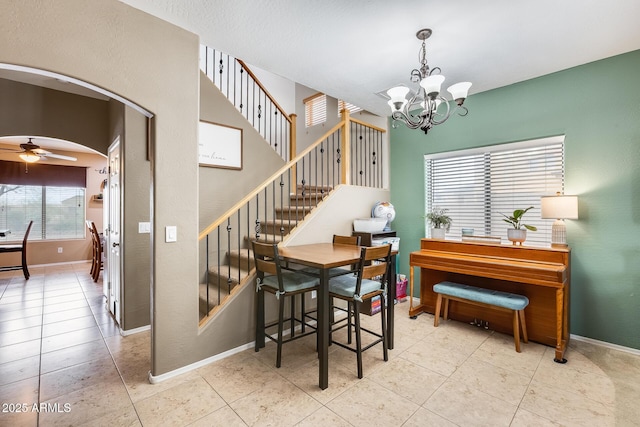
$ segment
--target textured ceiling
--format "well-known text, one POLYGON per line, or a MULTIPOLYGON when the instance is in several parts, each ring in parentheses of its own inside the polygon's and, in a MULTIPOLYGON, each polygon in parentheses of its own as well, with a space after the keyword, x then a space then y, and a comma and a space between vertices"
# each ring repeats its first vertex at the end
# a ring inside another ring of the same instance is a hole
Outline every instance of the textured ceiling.
POLYGON ((202 43, 244 60, 248 63, 333 96, 344 99, 377 114, 388 115, 387 101, 376 94, 400 83, 409 84, 409 72, 417 67, 420 44, 414 34, 421 28, 433 28, 433 34, 427 42, 427 58, 431 67, 439 66, 447 79, 443 87, 459 81, 472 81, 471 94, 493 89, 640 48, 640 0, 613 0, 608 2, 591 0, 448 0, 141 0, 121 0, 126 3, 198 34, 202 43))

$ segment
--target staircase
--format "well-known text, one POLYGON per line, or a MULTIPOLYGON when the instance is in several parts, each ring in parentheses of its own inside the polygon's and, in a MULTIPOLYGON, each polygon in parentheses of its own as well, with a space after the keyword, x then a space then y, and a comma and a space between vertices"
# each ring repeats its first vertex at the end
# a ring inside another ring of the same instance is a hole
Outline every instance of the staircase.
POLYGON ((199 307, 201 318, 218 305, 212 305, 210 301, 219 301, 219 304, 223 304, 226 298, 232 294, 238 285, 242 284, 250 275, 254 267, 254 260, 251 248, 251 240, 257 240, 263 242, 281 242, 330 192, 333 187, 321 186, 297 185, 296 192, 289 195, 288 205, 274 208, 275 217, 271 219, 261 219, 258 233, 254 231, 249 235, 245 235, 242 241, 241 248, 229 250, 224 258, 224 264, 209 266, 208 273, 208 288, 206 282, 200 284, 199 307))
POLYGON ((201 245, 199 301, 200 326, 207 325, 221 307, 233 299, 233 295, 253 278, 253 254, 250 249, 252 240, 279 242, 285 239, 324 198, 338 185, 345 184, 382 188, 383 178, 384 129, 350 118, 348 110, 343 110, 341 120, 314 143, 298 154, 296 147, 296 114, 287 115, 284 111, 243 62, 218 51, 201 46, 201 69, 274 150, 282 157, 286 164, 198 234, 201 245))

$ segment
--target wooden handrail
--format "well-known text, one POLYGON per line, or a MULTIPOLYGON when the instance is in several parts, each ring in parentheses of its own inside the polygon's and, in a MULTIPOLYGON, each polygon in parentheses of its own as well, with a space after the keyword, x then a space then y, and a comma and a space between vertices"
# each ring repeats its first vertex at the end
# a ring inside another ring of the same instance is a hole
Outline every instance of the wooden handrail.
MULTIPOLYGON (((347 125, 351 121, 382 132, 386 132, 385 130, 364 122, 351 118, 347 111, 347 114, 343 114, 343 119, 319 138, 316 142, 309 146, 259 185, 208 226, 199 234, 198 239, 202 240, 220 225, 229 217, 234 214, 254 197, 281 175, 291 168, 295 167, 297 162, 323 142, 331 135, 338 130, 342 128, 345 134, 344 140, 349 141, 347 125)), ((343 156, 342 161, 343 167, 348 167, 348 163, 343 156)), ((345 183, 345 175, 343 175, 341 183, 345 183)), ((348 182, 348 173, 346 176, 348 182)))
POLYGON ((382 133, 386 133, 386 129, 381 128, 371 124, 365 122, 361 120, 350 117, 350 121, 354 123, 359 124, 372 129, 378 131, 382 133))
POLYGON ((267 96, 280 112, 283 117, 284 117, 291 123, 292 119, 285 111, 277 102, 274 98, 261 83, 257 77, 248 67, 245 62, 241 60, 236 58, 236 59, 240 64, 253 79, 258 85, 265 94, 267 96))
POLYGON ((304 150, 293 159, 282 167, 244 197, 215 221, 200 233, 198 239, 202 240, 229 217, 235 213, 266 187, 272 183, 273 181, 292 167, 307 154, 319 145, 329 136, 339 129, 344 126, 345 121, 341 121, 332 128, 313 144, 304 150))

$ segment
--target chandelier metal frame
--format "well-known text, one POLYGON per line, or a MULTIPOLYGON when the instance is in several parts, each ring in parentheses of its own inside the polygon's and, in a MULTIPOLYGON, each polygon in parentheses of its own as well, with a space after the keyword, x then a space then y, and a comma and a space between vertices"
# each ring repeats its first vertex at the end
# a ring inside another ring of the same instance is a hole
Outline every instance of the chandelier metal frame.
POLYGON ((444 79, 438 66, 430 69, 426 57, 426 41, 432 34, 432 29, 420 29, 415 36, 422 41, 419 57, 420 67, 411 71, 410 81, 419 86, 411 98, 407 101, 406 96, 410 90, 407 86, 394 87, 386 92, 390 98, 389 104, 392 111, 393 127, 397 127, 396 122, 401 121, 411 129, 421 129, 426 134, 435 125, 443 124, 454 112, 463 117, 468 114, 468 110, 463 104, 467 96, 471 83, 463 82, 452 85, 447 89, 451 94, 456 105, 452 107, 449 100, 440 94, 440 86, 444 79))

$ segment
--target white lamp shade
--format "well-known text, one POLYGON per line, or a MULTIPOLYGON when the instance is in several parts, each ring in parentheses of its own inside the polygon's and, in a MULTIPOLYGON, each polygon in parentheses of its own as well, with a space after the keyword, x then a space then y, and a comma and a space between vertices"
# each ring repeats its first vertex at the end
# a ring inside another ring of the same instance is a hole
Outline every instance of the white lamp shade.
POLYGON ((433 75, 424 78, 420 82, 420 86, 422 86, 427 94, 440 94, 441 86, 445 79, 445 77, 441 75, 433 75))
POLYGON ((554 196, 545 196, 541 198, 541 218, 546 219, 578 219, 578 200, 577 196, 563 195, 556 195, 554 196))
POLYGON ((469 90, 473 83, 467 82, 461 82, 455 84, 451 86, 447 89, 452 96, 453 100, 463 99, 467 98, 469 90))
POLYGON ((410 89, 408 87, 402 86, 398 86, 388 90, 387 93, 391 100, 391 103, 403 102, 406 100, 406 96, 410 89))

